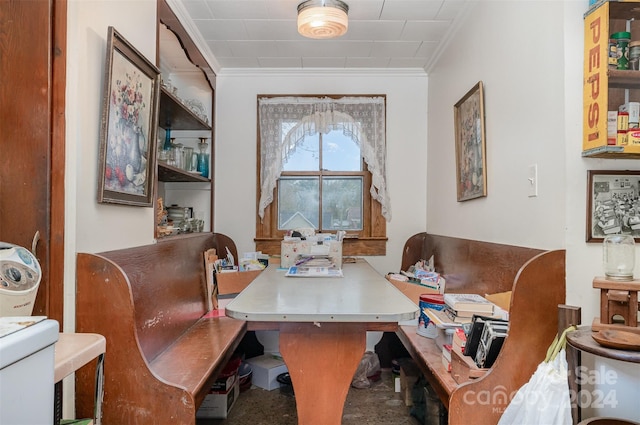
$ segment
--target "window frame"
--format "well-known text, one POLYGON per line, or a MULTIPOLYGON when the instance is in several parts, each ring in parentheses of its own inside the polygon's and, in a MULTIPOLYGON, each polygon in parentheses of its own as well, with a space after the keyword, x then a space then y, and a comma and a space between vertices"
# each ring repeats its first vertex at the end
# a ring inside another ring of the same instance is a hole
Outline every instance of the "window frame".
MULTIPOLYGON (((324 175, 348 176, 353 175, 363 175, 363 216, 362 231, 347 231, 347 236, 343 242, 343 255, 381 256, 386 254, 386 243, 388 239, 386 233, 386 220, 382 215, 381 204, 371 196, 370 190, 372 177, 366 163, 363 159, 363 172, 346 172, 324 171, 324 175)), ((261 175, 261 136, 259 118, 258 113, 257 122, 257 162, 256 175, 256 235, 254 239, 256 250, 271 255, 281 255, 281 243, 287 231, 278 229, 278 216, 277 212, 278 200, 278 184, 274 190, 274 200, 265 209, 262 221, 257 212, 260 200, 261 175)), ((295 95, 301 97, 326 97, 338 99, 344 97, 371 97, 371 95, 295 95)), ((259 99, 265 97, 278 97, 282 95, 258 95, 256 103, 257 110, 259 111, 259 99)), ((303 176, 306 172, 295 172, 295 175, 303 176)), ((283 172, 282 175, 291 175, 291 172, 283 172)), ((375 95, 383 97, 387 100, 385 95, 375 95)))

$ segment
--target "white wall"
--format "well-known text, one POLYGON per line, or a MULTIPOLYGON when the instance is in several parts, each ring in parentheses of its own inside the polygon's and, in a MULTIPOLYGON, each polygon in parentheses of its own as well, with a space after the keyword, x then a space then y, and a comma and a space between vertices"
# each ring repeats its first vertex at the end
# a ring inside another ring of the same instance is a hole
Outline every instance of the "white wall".
MULTIPOLYGON (((111 0, 68 0, 66 117, 65 244, 64 331, 72 333, 75 329, 75 257, 77 252, 98 252, 151 243, 153 239, 153 208, 130 207, 101 204, 97 204, 97 193, 99 142, 108 26, 114 26, 117 31, 151 61, 155 62, 156 40, 156 0, 119 1, 111 0)), ((64 380, 64 417, 73 418, 73 376, 64 380)))
POLYGON ((355 73, 310 71, 302 73, 280 71, 256 73, 232 70, 221 73, 217 78, 216 107, 216 157, 215 230, 233 238, 240 253, 255 250, 256 184, 256 170, 257 140, 256 132, 257 94, 387 94, 387 177, 392 206, 392 221, 387 224, 388 243, 386 257, 369 257, 371 262, 380 273, 399 270, 403 245, 408 237, 425 229, 426 204, 424 185, 426 178, 426 107, 427 77, 423 72, 409 71, 392 73, 360 71, 355 73))
MULTIPOLYGON (((585 243, 587 169, 638 169, 638 161, 585 159, 581 158, 582 119, 583 14, 588 8, 588 1, 567 0, 563 1, 496 1, 474 2, 467 18, 429 75, 429 84, 427 230, 432 233, 549 249, 567 248, 567 303, 582 307, 582 323, 589 324, 599 313, 599 292, 591 287, 593 276, 602 275, 601 245, 585 243), (456 203, 453 119, 453 105, 479 80, 484 81, 487 149, 488 197, 484 199, 456 203), (527 197, 527 166, 538 163, 539 197, 527 197)), ((593 373, 603 367, 616 375, 614 387, 603 385, 602 378, 594 387, 587 386, 584 401, 594 401, 585 404, 585 418, 595 414, 640 420, 634 401, 638 399, 640 370, 632 365, 619 362, 597 360, 586 354, 583 361, 593 373), (603 402, 600 409, 595 402, 598 395, 609 395, 619 402, 617 406, 603 402)))
POLYGON ((155 0, 124 1, 103 0, 89 1, 69 1, 67 81, 67 123, 68 181, 75 181, 74 196, 67 196, 67 214, 74 212, 76 237, 67 242, 77 242, 76 252, 97 252, 151 243, 154 235, 153 208, 132 207, 97 203, 98 160, 103 94, 108 26, 114 26, 117 31, 150 61, 155 63, 156 49, 156 23, 157 17, 155 0))
POLYGON ((429 74, 429 104, 427 228, 430 233, 549 249, 564 247, 564 139, 562 52, 562 15, 552 11, 563 11, 559 2, 491 2, 475 2, 468 18, 429 74), (487 181, 487 197, 457 203, 456 192, 455 144, 453 105, 479 81, 484 84, 487 181), (534 163, 538 166, 538 197, 528 197, 528 167, 534 163), (541 23, 535 19, 536 14, 544 17, 544 31, 540 31, 541 23))

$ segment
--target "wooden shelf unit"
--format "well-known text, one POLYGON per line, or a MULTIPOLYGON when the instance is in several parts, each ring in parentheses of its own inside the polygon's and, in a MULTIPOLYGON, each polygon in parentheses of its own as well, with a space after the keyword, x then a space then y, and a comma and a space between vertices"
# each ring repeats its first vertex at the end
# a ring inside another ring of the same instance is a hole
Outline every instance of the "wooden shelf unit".
POLYGON ((612 33, 631 30, 631 40, 640 40, 640 1, 600 1, 588 10, 584 18, 584 67, 583 90, 583 139, 582 156, 597 158, 640 158, 640 145, 607 145, 607 112, 616 110, 627 101, 640 101, 640 71, 609 69, 608 59, 609 51, 609 38, 612 33))

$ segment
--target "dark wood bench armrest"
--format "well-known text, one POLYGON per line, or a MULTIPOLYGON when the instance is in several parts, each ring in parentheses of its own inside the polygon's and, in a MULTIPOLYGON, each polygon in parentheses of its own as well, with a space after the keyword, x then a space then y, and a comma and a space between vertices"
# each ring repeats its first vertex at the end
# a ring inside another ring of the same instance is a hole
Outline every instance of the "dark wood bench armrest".
POLYGON ((168 383, 181 387, 194 396, 196 406, 200 405, 217 376, 224 367, 246 332, 246 322, 226 317, 203 317, 184 334, 151 362, 148 367, 157 377, 168 383))

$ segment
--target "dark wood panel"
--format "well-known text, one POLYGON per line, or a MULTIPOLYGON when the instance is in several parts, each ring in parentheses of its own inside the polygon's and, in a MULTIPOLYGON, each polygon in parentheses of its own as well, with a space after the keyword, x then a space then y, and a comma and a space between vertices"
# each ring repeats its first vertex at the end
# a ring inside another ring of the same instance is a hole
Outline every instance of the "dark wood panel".
POLYGON ((35 233, 40 233, 36 252, 43 274, 33 312, 62 321, 62 299, 63 199, 64 163, 63 158, 64 128, 63 124, 65 75, 64 52, 66 25, 66 1, 0 1, 0 20, 2 27, 0 34, 0 47, 1 51, 0 72, 3 81, 0 85, 0 109, 3 115, 0 121, 0 130, 3 140, 0 146, 0 197, 2 204, 0 211, 0 240, 31 248, 35 233), (56 281, 55 293, 51 293, 50 283, 52 254, 56 262, 54 277, 56 281), (55 188, 51 182, 52 166, 56 167, 55 188), (51 231, 53 213, 55 214, 56 232, 51 231), (56 27, 54 32, 54 5, 60 11, 55 17, 56 27), (53 139, 56 143, 55 157, 51 157, 53 139), (55 256, 52 251, 52 237, 55 237, 55 256), (54 75, 53 68, 54 57, 57 61, 54 75), (52 46, 54 36, 56 40, 55 50, 52 46))

